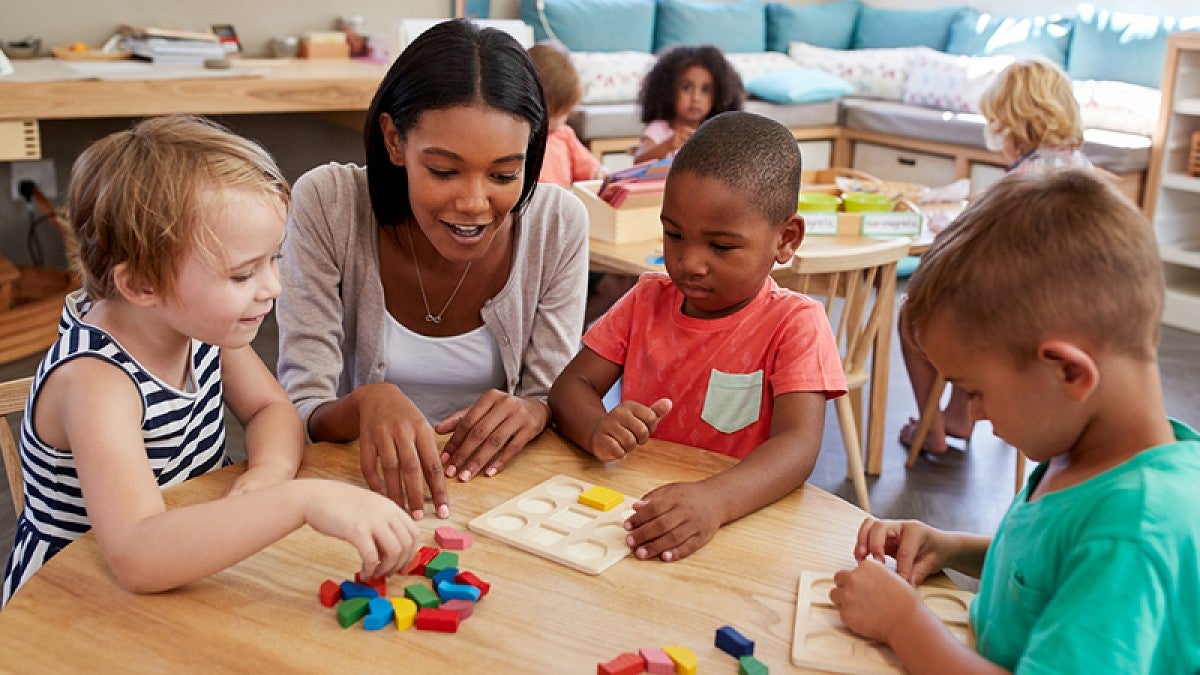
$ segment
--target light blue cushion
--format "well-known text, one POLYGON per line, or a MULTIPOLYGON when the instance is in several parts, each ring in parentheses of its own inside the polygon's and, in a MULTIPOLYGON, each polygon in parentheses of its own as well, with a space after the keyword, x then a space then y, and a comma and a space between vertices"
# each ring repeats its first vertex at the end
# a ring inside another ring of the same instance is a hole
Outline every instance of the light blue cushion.
POLYGON ((766 4, 766 30, 767 50, 787 53, 790 42, 797 41, 820 47, 832 49, 850 49, 856 21, 861 7, 860 0, 837 0, 820 4, 796 6, 775 2, 766 4))
POLYGON ((1180 18, 1113 12, 1082 3, 1077 9, 1078 16, 1067 61, 1067 73, 1074 80, 1116 80, 1158 89, 1163 68, 1168 35, 1179 30, 1200 30, 1200 16, 1180 18))
POLYGON ((812 68, 797 68, 767 73, 746 83, 746 91, 752 95, 769 102, 781 104, 798 103, 808 103, 831 100, 851 94, 854 90, 854 85, 828 72, 812 68))
POLYGON ((962 5, 943 8, 914 10, 884 9, 863 5, 859 13, 852 45, 854 49, 926 46, 942 52, 947 42, 951 23, 964 11, 970 11, 962 5))
POLYGON ((701 45, 710 44, 730 53, 765 52, 765 11, 761 0, 743 0, 731 3, 678 0, 659 0, 657 13, 654 46, 654 52, 679 44, 701 45))
POLYGON ((945 51, 951 54, 977 56, 1010 55, 1020 58, 1043 57, 1061 66, 1065 66, 1075 20, 1059 15, 1023 17, 1002 17, 968 10, 962 13, 951 24, 949 39, 945 51))
MULTIPOLYGON (((544 0, 544 17, 555 37, 573 52, 605 52, 630 51, 651 52, 653 45, 655 10, 655 0, 544 0)), ((520 18, 534 28, 536 41, 551 38, 538 11, 538 0, 520 0, 520 18)))

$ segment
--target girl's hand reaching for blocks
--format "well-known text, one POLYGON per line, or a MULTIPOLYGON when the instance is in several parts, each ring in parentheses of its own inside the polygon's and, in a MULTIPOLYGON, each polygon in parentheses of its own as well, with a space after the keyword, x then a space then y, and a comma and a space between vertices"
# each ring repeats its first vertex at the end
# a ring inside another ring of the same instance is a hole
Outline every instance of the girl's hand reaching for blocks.
POLYGON ((661 419, 671 410, 672 402, 668 397, 656 401, 648 407, 635 401, 624 401, 598 420, 592 433, 590 447, 592 454, 602 461, 610 461, 620 459, 636 447, 645 444, 661 419))
POLYGON ((362 577, 367 578, 385 577, 395 572, 414 556, 419 534, 416 526, 405 510, 387 497, 356 486, 329 480, 305 480, 310 486, 304 512, 305 521, 318 532, 349 543, 356 548, 362 561, 362 577))

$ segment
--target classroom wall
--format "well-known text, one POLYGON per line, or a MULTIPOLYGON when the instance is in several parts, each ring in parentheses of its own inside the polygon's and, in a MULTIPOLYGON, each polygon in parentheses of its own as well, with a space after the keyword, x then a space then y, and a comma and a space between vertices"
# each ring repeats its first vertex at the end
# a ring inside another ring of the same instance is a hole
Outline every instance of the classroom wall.
MULTIPOLYGON (((120 22, 186 29, 204 29, 215 23, 233 24, 248 56, 265 56, 270 37, 336 28, 339 16, 363 15, 367 34, 393 47, 400 18, 442 18, 452 14, 453 0, 356 0, 347 4, 313 0, 290 0, 284 4, 259 0, 212 0, 190 3, 163 2, 159 0, 58 0, 45 4, 23 0, 0 0, 0 39, 17 40, 29 36, 42 37, 45 47, 81 41, 98 47, 120 22)), ((229 116, 220 120, 239 132, 264 144, 277 158, 286 176, 292 180, 311 167, 330 161, 361 162, 361 115, 291 115, 275 116, 229 116)), ((74 157, 90 142, 110 132, 129 126, 131 119, 42 122, 43 157, 55 159, 61 196, 74 157)), ((941 0, 866 0, 869 5, 893 8, 923 8, 962 4, 1003 15, 1041 14, 1073 11, 1076 0, 968 0, 964 3, 941 0)), ((9 164, 0 163, 0 253, 21 265, 30 262, 25 241, 29 218, 24 204, 9 199, 9 164)), ((1195 0, 1093 0, 1097 5, 1115 10, 1172 15, 1196 15, 1195 0)), ((62 264, 61 246, 49 227, 39 229, 49 264, 62 264)), ((492 0, 492 17, 513 18, 519 15, 519 0, 492 0)), ((792 4, 815 4, 824 0, 785 0, 792 4)))

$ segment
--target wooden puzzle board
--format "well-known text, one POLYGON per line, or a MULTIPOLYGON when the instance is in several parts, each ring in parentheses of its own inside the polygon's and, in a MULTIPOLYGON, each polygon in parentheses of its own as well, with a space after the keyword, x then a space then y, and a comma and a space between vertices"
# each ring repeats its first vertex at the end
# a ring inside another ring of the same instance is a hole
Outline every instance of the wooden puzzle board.
MULTIPOLYGON (((829 599, 829 593, 834 587, 833 574, 824 572, 802 571, 798 582, 797 603, 791 658, 793 665, 838 673, 905 673, 904 669, 892 650, 885 644, 853 634, 842 622, 838 611, 829 599)), ((916 589, 929 608, 940 618, 955 637, 974 649, 974 637, 969 625, 969 604, 975 594, 961 590, 921 585, 916 589)))
POLYGON ((599 574, 627 555, 631 551, 625 542, 626 532, 622 523, 633 513, 632 504, 638 499, 626 495, 621 504, 607 511, 601 511, 578 503, 579 495, 594 485, 562 474, 553 477, 505 502, 470 521, 467 526, 472 530, 500 540, 510 545, 589 574, 599 574))

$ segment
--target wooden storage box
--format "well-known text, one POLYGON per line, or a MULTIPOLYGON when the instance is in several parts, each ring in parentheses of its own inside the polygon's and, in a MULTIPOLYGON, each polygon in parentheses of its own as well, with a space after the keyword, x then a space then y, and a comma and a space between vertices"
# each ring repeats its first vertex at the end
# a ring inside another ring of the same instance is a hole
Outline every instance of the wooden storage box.
POLYGON ((602 181, 581 181, 573 185, 573 191, 583 202, 587 210, 589 219, 589 237, 616 244, 662 239, 662 227, 660 217, 661 205, 649 206, 614 208, 598 197, 597 192, 602 181))
POLYGON ((4 300, 0 308, 0 363, 6 363, 44 351, 57 339, 59 322, 65 296, 79 285, 79 280, 67 270, 39 267, 18 267, 19 276, 10 280, 0 279, 0 299, 4 300))

